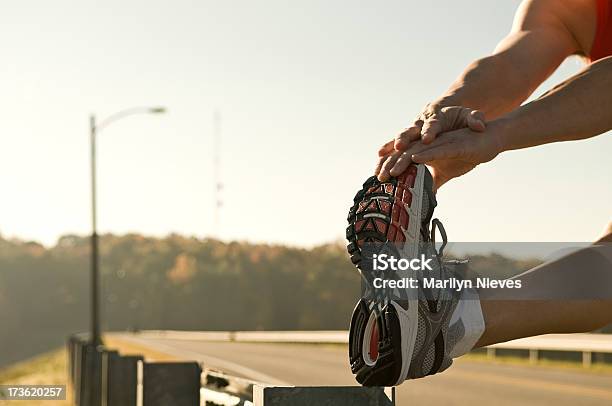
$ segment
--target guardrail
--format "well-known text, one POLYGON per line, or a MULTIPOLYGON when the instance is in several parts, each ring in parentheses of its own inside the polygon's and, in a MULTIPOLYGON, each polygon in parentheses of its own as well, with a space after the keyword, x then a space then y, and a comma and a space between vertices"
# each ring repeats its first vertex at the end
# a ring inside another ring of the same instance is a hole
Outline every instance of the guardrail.
POLYGON ((337 344, 347 344, 349 335, 348 331, 333 330, 325 331, 187 331, 165 330, 144 330, 135 333, 135 335, 153 338, 165 338, 175 340, 229 342, 259 342, 282 343, 314 343, 337 344))
POLYGON ((529 350, 529 361, 533 363, 538 361, 540 351, 549 351, 578 352, 582 354, 582 363, 585 368, 591 367, 592 361, 592 357, 594 353, 612 353, 612 334, 579 334, 551 334, 519 339, 497 344, 487 347, 487 355, 494 358, 498 349, 529 350))
MULTIPOLYGON (((226 331, 206 332, 147 330, 136 333, 146 337, 156 338, 154 337, 176 340, 217 341, 289 343, 307 343, 348 344, 348 331, 267 331, 263 332, 245 331, 238 331, 232 332, 226 331)), ((530 362, 537 362, 540 351, 578 352, 582 354, 582 362, 584 367, 589 367, 592 363, 592 354, 597 353, 612 353, 612 334, 602 334, 581 333, 577 334, 551 334, 519 339, 493 345, 486 348, 488 356, 492 358, 496 356, 496 349, 528 350, 530 362)))
MULTIPOLYGON (((69 376, 73 389, 76 406, 108 406, 112 405, 147 406, 170 404, 177 406, 221 405, 276 406, 293 406, 322 404, 347 405, 395 405, 395 391, 382 388, 346 387, 305 387, 277 386, 228 375, 196 362, 151 362, 140 356, 125 356, 104 346, 94 347, 88 343, 86 335, 73 335, 68 340, 69 376)), ((197 332, 179 331, 143 331, 134 334, 143 338, 200 341, 348 344, 348 332, 344 331, 197 332)), ((593 353, 612 353, 612 335, 598 334, 555 334, 519 339, 486 347, 488 355, 494 357, 497 349, 528 350, 530 361, 537 361, 539 351, 560 351, 581 352, 584 367, 591 366, 593 353)))
MULTIPOLYGON (((184 406, 298 406, 332 404, 336 406, 395 406, 395 390, 390 388, 352 386, 338 387, 311 387, 277 386, 228 375, 195 362, 152 362, 141 356, 125 356, 114 350, 101 346, 95 347, 89 343, 87 335, 76 334, 69 337, 67 344, 68 364, 68 373, 71 384, 75 406, 157 406, 161 405, 184 406)), ((189 334, 190 338, 173 331, 172 336, 200 340, 228 340, 235 335, 199 333, 189 334)), ((238 335, 239 339, 263 339, 259 334, 238 335)), ((166 336, 163 332, 148 332, 149 335, 166 336)), ((288 341, 293 341, 300 336, 295 336, 288 341)))

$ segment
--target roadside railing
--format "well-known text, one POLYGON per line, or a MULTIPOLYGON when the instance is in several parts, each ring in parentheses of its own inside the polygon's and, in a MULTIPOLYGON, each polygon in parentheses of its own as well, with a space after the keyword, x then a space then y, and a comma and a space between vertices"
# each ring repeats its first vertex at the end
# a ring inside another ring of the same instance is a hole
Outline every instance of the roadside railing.
POLYGON ((538 361, 541 351, 577 352, 582 354, 582 366, 586 368, 591 367, 594 354, 612 354, 612 334, 550 334, 514 340, 489 346, 486 350, 489 357, 494 358, 498 349, 526 350, 529 351, 529 359, 532 364, 538 361))
MULTIPOLYGON (((289 406, 314 405, 318 404, 387 406, 395 404, 394 392, 383 388, 347 387, 306 387, 278 386, 229 375, 196 362, 152 362, 142 356, 124 355, 117 351, 102 346, 92 347, 86 335, 78 334, 70 337, 68 341, 69 376, 74 395, 74 404, 78 406, 148 406, 167 405, 182 406, 214 405, 289 406)), ((342 331, 195 332, 181 331, 143 331, 134 334, 142 338, 198 341, 348 344, 348 332, 342 331)), ((555 334, 520 339, 488 346, 486 350, 489 357, 495 357, 497 350, 528 350, 530 361, 536 362, 541 351, 581 352, 583 365, 587 367, 591 365, 593 354, 612 354, 612 335, 600 334, 555 334)))
POLYGON ((349 335, 348 331, 335 330, 323 331, 186 331, 164 330, 143 330, 134 334, 141 337, 158 338, 165 338, 175 340, 206 341, 227 342, 259 342, 282 343, 314 343, 337 344, 347 344, 349 335))
MULTIPOLYGON (((214 369, 209 369, 197 362, 152 362, 141 356, 126 356, 104 346, 92 347, 86 335, 75 334, 69 337, 67 344, 68 364, 68 374, 73 392, 74 406, 158 406, 162 405, 183 406, 271 406, 298 406, 330 404, 337 406, 395 406, 395 390, 376 387, 367 388, 358 386, 335 387, 313 387, 277 386, 225 374, 214 369)), ((234 335, 204 335, 197 333, 190 339, 203 340, 235 339, 234 335)), ((239 339, 245 338, 240 334, 239 339)))
MULTIPOLYGON (((583 366, 588 367, 592 366, 593 354, 612 354, 612 334, 601 334, 582 333, 578 334, 551 334, 519 339, 493 345, 486 348, 487 355, 492 358, 496 357, 498 349, 525 350, 529 352, 529 362, 537 362, 542 351, 576 352, 581 353, 583 366)), ((315 343, 348 344, 348 331, 268 331, 264 332, 244 331, 228 332, 230 331, 200 332, 161 330, 148 330, 137 333, 143 337, 162 338, 177 340, 255 342, 286 343, 315 343)))

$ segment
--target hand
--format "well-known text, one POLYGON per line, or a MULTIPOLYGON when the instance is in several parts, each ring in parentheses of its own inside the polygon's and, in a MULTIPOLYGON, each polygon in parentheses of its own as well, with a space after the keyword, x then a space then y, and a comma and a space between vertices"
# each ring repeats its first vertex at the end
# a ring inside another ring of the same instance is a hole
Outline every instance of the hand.
POLYGON ((405 170, 411 162, 410 157, 403 154, 411 143, 420 138, 424 144, 429 144, 441 133, 466 127, 476 131, 483 132, 486 127, 483 114, 479 111, 457 106, 438 108, 433 105, 428 105, 421 114, 419 119, 411 127, 406 129, 392 140, 383 145, 379 151, 379 161, 374 173, 384 182, 391 176, 397 176, 405 170))
POLYGON ((411 158, 412 162, 427 164, 431 169, 434 182, 434 191, 445 183, 452 179, 468 172, 478 165, 494 159, 503 149, 499 140, 500 128, 492 123, 486 131, 479 133, 466 128, 442 134, 428 145, 418 142, 413 143, 404 153, 411 158))
POLYGON ((459 106, 448 106, 440 108, 427 106, 424 113, 422 113, 423 126, 422 131, 422 140, 424 144, 430 144, 436 137, 442 133, 463 128, 468 128, 474 131, 481 132, 485 131, 486 126, 484 114, 478 110, 459 106))

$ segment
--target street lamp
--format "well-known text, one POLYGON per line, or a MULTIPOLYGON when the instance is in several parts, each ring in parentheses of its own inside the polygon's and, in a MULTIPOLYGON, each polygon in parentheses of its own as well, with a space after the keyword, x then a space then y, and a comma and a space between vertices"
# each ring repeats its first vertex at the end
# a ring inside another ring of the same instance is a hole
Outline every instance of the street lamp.
POLYGON ((96 190, 96 135, 103 129, 112 123, 128 116, 139 114, 161 114, 166 112, 166 107, 156 106, 154 107, 139 107, 122 110, 97 123, 94 115, 90 115, 90 136, 91 158, 91 195, 92 223, 91 246, 91 342, 95 347, 102 344, 100 324, 99 293, 99 265, 97 223, 96 190))

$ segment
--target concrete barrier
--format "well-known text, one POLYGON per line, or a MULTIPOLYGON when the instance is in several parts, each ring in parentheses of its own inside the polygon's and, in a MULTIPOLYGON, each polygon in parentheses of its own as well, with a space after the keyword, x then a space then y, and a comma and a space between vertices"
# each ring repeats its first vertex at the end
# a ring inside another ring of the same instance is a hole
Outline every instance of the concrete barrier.
POLYGON ((67 341, 68 375, 69 381, 71 385, 73 396, 74 405, 88 405, 90 390, 83 375, 87 374, 87 379, 92 375, 84 370, 91 365, 91 361, 85 355, 87 351, 91 351, 86 334, 72 334, 67 341), (85 390, 87 393, 87 399, 82 397, 85 390))
POLYGON ((254 406, 300 406, 304 405, 313 406, 388 406, 395 405, 395 393, 394 388, 347 386, 306 387, 292 386, 274 386, 255 382, 250 380, 229 375, 213 370, 205 370, 202 376, 202 401, 208 406, 240 406, 245 405, 254 406))
POLYGON ((82 378, 83 355, 84 347, 84 342, 77 341, 74 346, 73 365, 74 376, 72 382, 72 386, 74 402, 76 406, 80 406, 80 401, 82 378))
MULTIPOLYGON (((68 374, 75 388, 75 404, 79 406, 186 406, 215 405, 248 406, 259 405, 292 406, 311 405, 324 406, 328 405, 341 406, 345 405, 366 406, 389 406, 395 404, 395 394, 393 389, 357 387, 304 387, 274 386, 224 374, 219 371, 207 369, 203 374, 201 365, 196 362, 145 362, 141 356, 123 356, 116 351, 100 346, 94 347, 81 337, 70 337, 67 344, 69 364, 68 374)), ((283 342, 292 342, 301 338, 304 331, 297 334, 288 334, 283 337, 283 342)), ((268 341, 265 335, 249 334, 242 338, 268 341)), ((338 339, 333 334, 326 337, 329 339, 338 339)))
POLYGON ((124 356, 114 353, 109 353, 107 358, 108 376, 108 382, 106 390, 107 405, 102 406, 125 405, 136 405, 138 393, 138 363, 143 361, 143 356, 124 356))
MULTIPOLYGON (((104 348, 102 348, 101 353, 102 357, 101 362, 101 406, 109 406, 109 400, 108 398, 109 394, 109 382, 112 378, 110 372, 109 365, 109 361, 111 357, 119 357, 119 353, 117 351, 104 348)), ((135 406, 135 402, 130 405, 135 406)), ((126 406, 131 404, 125 403, 126 406)))
POLYGON ((152 363, 144 362, 142 379, 143 389, 143 406, 200 406, 201 375, 202 371, 200 365, 196 362, 162 362, 152 363))
POLYGON ((373 387, 359 387, 355 386, 347 387, 289 387, 267 386, 256 385, 253 389, 253 402, 254 406, 310 406, 314 405, 319 406, 388 406, 395 405, 395 394, 393 389, 385 391, 383 388, 373 387))
POLYGON ((89 343, 83 343, 81 350, 81 358, 79 363, 80 367, 80 379, 78 383, 77 406, 98 406, 101 402, 101 382, 102 350, 89 343))
POLYGON ((107 350, 103 352, 102 363, 102 389, 101 406, 108 406, 120 405, 131 406, 136 406, 138 393, 138 362, 144 359, 140 356, 122 356, 116 351, 111 351, 107 350))
POLYGON ((67 356, 69 381, 74 389, 77 386, 80 380, 81 366, 82 354, 84 347, 87 343, 83 338, 76 334, 70 336, 67 342, 67 356))

